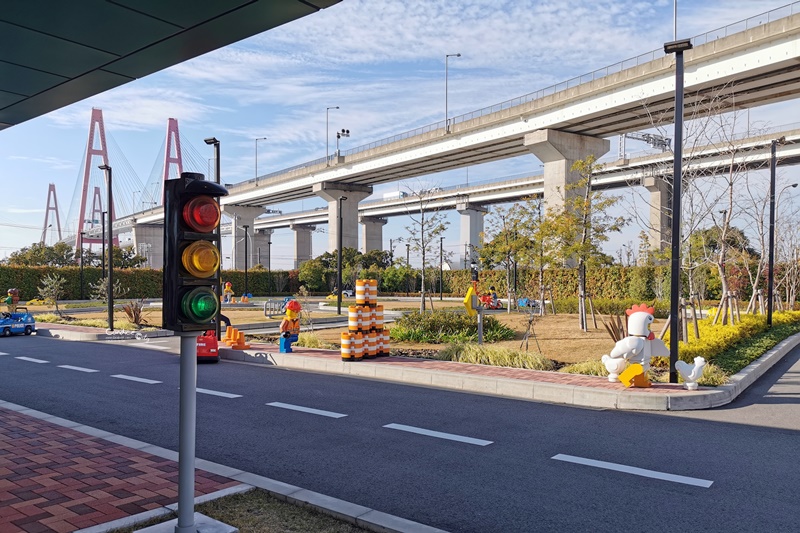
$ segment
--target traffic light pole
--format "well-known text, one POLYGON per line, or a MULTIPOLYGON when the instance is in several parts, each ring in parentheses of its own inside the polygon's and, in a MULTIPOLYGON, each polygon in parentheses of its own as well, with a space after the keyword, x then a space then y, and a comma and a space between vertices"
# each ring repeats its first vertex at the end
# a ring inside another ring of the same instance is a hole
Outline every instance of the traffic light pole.
POLYGON ((196 429, 196 408, 197 354, 196 333, 187 332, 175 333, 180 336, 180 384, 179 457, 178 518, 174 533, 196 533, 196 527, 194 521, 195 467, 196 429))

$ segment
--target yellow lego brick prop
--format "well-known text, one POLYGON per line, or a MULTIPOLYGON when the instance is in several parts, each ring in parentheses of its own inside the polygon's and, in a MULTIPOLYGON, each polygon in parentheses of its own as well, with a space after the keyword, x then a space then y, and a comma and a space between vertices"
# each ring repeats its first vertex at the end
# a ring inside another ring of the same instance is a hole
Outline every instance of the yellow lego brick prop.
POLYGON ((475 294, 474 287, 470 286, 463 301, 463 305, 465 306, 466 310, 468 316, 473 317, 478 313, 473 306, 473 297, 475 294))
POLYGON ((641 364, 636 363, 629 366, 619 375, 619 380, 627 387, 632 387, 645 388, 652 387, 641 364))

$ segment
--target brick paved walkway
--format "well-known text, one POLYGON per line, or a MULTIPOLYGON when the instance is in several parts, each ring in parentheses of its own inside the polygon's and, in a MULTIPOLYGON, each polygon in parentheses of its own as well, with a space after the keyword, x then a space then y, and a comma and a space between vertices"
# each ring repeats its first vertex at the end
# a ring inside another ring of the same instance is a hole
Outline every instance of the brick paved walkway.
MULTIPOLYGON (((177 502, 178 472, 177 462, 152 455, 9 410, 0 408, 0 532, 5 533, 65 533, 118 519, 177 502)), ((240 484, 227 478, 196 470, 196 497, 240 484)))

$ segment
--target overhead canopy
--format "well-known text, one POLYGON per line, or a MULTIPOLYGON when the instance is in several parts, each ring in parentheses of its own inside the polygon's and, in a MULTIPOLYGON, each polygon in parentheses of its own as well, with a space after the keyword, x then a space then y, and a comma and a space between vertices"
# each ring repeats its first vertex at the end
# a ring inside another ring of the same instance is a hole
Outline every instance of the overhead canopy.
POLYGON ((28 120, 102 92, 336 4, 341 0, 84 0, 77 2, 59 0, 4 0, 0 9, 0 130, 28 120))

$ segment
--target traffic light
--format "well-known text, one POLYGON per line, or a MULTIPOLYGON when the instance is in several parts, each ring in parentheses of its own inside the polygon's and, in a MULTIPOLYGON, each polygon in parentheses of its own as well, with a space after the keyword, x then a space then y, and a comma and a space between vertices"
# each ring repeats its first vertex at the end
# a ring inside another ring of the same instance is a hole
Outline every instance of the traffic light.
POLYGON ((216 230, 221 216, 218 198, 228 194, 226 189, 217 183, 204 180, 204 174, 185 172, 177 179, 165 180, 164 185, 164 212, 165 216, 162 327, 178 332, 205 331, 219 313, 220 303, 215 288, 219 283, 218 272, 221 259, 219 248, 220 240, 216 230))

